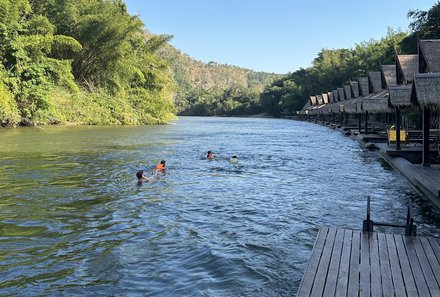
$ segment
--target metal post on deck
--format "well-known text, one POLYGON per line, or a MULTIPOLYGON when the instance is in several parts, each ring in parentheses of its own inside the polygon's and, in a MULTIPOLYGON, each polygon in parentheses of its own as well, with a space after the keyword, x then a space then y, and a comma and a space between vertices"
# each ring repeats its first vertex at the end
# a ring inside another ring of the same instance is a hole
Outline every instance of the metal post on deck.
POLYGON ((363 221, 363 231, 366 232, 373 232, 373 229, 374 223, 375 222, 371 221, 370 210, 370 201, 371 199, 369 195, 367 198, 367 215, 366 220, 363 221))
POLYGON ((405 236, 416 236, 417 234, 417 227, 418 226, 414 225, 414 221, 412 211, 412 203, 411 199, 408 199, 407 214, 406 224, 405 229, 405 236))

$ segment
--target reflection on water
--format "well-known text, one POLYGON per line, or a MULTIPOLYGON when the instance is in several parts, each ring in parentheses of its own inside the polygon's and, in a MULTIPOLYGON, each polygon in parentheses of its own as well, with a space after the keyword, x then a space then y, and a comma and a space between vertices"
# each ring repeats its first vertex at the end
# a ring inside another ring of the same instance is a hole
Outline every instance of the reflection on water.
MULTIPOLYGON (((325 226, 360 229, 366 210, 366 196, 371 195, 373 221, 405 222, 405 200, 414 199, 416 220, 420 235, 438 236, 439 216, 397 172, 381 161, 375 152, 363 150, 355 141, 325 127, 290 120, 234 118, 197 118, 185 117, 170 125, 154 127, 58 127, 11 129, 0 130, 2 145, 0 149, 0 295, 18 296, 29 295, 103 295, 182 296, 291 296, 295 294, 319 228, 325 226), (151 171, 153 165, 162 159, 167 160, 168 173, 155 181, 138 184, 135 175, 137 170, 151 171), (227 161, 233 154, 239 157, 239 164, 231 164, 227 161), (204 158, 208 150, 214 151, 215 159, 209 161, 204 158)), ((402 232, 385 228, 385 232, 402 232)))

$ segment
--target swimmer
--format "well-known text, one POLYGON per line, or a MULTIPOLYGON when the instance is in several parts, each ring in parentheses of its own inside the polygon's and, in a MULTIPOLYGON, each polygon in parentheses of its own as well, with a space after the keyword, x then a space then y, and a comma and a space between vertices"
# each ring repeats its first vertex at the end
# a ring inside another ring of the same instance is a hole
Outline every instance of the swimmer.
POLYGON ((153 174, 159 174, 157 173, 165 174, 165 170, 166 162, 167 161, 163 160, 159 163, 158 163, 153 171, 153 174))
POLYGON ((207 154, 207 159, 213 159, 214 157, 214 156, 212 152, 213 151, 208 151, 207 154))
POLYGON ((235 156, 232 156, 229 160, 230 163, 233 164, 237 164, 239 161, 237 157, 238 156, 233 155, 235 156))
POLYGON ((151 179, 145 176, 144 177, 144 172, 143 170, 139 170, 138 172, 137 170, 136 177, 138 178, 138 182, 149 181, 151 181, 151 179))

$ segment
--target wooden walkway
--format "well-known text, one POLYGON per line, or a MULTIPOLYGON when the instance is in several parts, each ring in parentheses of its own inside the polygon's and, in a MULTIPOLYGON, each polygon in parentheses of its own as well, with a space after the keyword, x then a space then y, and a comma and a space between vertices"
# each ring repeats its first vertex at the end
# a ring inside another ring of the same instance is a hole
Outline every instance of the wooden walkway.
POLYGON ((319 232, 307 268, 305 272, 298 292, 297 297, 312 296, 369 296, 397 297, 414 296, 426 297, 433 296, 440 296, 440 243, 438 239, 421 237, 408 237, 392 234, 374 233, 332 228, 322 228, 319 232))

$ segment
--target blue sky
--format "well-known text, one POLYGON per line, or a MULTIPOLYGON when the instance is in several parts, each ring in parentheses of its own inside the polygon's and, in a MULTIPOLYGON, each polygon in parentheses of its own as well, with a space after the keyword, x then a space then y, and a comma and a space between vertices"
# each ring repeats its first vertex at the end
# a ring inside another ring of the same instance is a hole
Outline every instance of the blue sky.
POLYGON ((213 61, 224 64, 234 65, 259 71, 273 72, 282 74, 308 67, 321 49, 353 48, 358 43, 386 36, 388 27, 407 31, 409 22, 407 14, 410 9, 428 10, 438 1, 434 0, 339 0, 203 0, 125 0, 129 13, 139 15, 150 32, 157 34, 170 34, 175 36, 170 44, 193 58, 205 62, 213 61))

